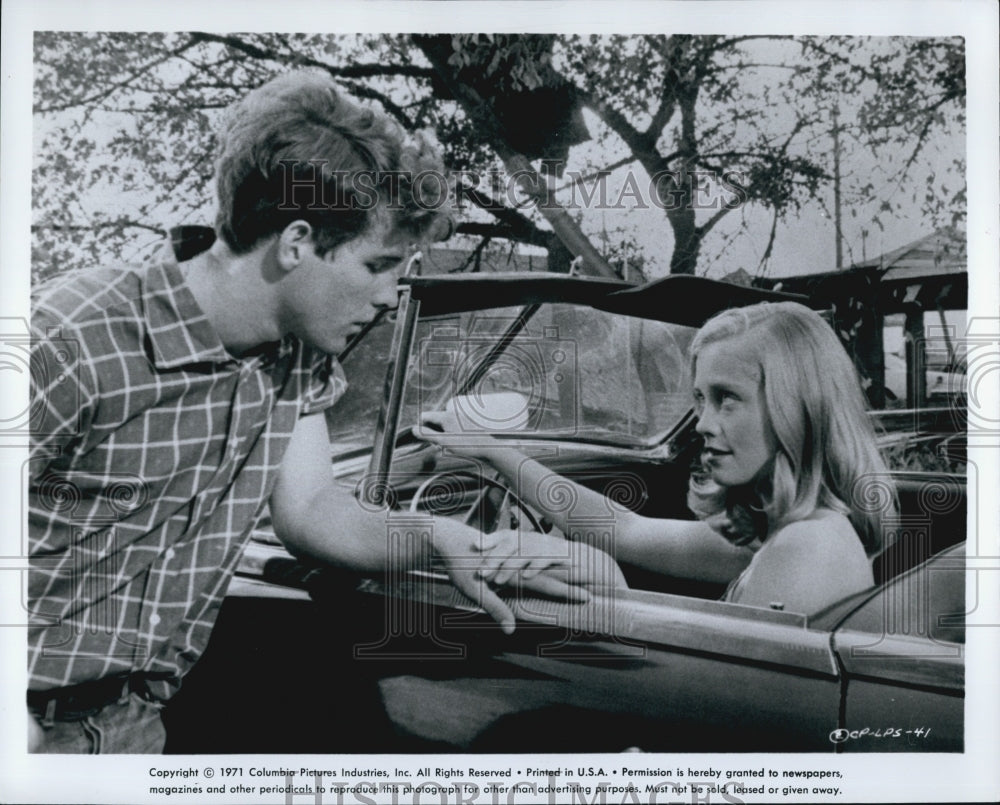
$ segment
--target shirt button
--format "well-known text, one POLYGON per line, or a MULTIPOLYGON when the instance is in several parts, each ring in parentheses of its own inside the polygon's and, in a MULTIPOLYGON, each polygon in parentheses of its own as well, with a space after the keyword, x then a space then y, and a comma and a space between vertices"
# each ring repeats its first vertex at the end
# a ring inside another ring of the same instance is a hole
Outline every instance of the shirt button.
POLYGON ((149 619, 150 625, 154 627, 160 623, 160 616, 155 613, 150 615, 149 619))
POLYGON ((175 552, 173 548, 168 548, 164 555, 165 560, 170 561, 176 556, 175 552))

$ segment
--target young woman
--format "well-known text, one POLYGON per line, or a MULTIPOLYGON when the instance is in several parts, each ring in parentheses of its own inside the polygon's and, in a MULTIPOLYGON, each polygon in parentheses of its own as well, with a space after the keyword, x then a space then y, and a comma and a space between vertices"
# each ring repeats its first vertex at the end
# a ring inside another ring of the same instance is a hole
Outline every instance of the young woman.
MULTIPOLYGON (((852 508, 852 499, 863 500, 865 481, 885 483, 887 470, 879 454, 855 368, 830 327, 818 314, 798 303, 767 303, 725 311, 707 322, 692 342, 691 359, 698 432, 703 436, 702 471, 692 475, 687 502, 699 520, 652 519, 618 508, 612 554, 619 560, 674 576, 729 583, 723 600, 810 614, 873 584, 870 556, 881 546, 881 513, 852 508)), ((491 463, 505 476, 525 502, 546 514, 566 535, 572 536, 574 519, 608 515, 609 505, 601 494, 572 483, 573 506, 555 508, 548 490, 571 483, 489 435, 460 433, 453 413, 429 412, 423 420, 442 432, 421 431, 425 438, 467 456, 491 463)), ((518 572, 528 578, 557 562, 532 552, 500 545, 488 555, 482 575, 497 583, 506 583, 518 572)))

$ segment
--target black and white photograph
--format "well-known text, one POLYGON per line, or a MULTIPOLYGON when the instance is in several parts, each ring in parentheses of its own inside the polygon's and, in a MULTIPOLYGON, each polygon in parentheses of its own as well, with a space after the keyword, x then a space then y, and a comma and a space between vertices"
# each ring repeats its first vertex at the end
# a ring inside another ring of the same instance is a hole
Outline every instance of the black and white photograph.
POLYGON ((996 488, 998 439, 997 9, 987 2, 854 4, 724 3, 321 3, 186 5, 174 18, 117 4, 5 4, 3 144, 2 470, 4 474, 2 802, 373 803, 553 803, 994 801, 1000 795, 996 488))

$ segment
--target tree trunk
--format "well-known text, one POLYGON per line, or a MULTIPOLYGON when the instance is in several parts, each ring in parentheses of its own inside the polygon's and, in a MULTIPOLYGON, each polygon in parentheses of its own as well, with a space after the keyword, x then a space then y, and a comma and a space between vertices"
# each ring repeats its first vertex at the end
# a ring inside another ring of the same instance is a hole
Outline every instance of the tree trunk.
POLYGON ((696 226, 694 210, 687 203, 684 208, 672 212, 668 212, 667 216, 673 232, 675 240, 673 252, 671 256, 670 269, 670 274, 695 274, 701 243, 701 236, 696 226))
POLYGON ((583 258, 582 273, 599 276, 616 277, 616 273, 565 210, 551 198, 546 181, 532 166, 527 157, 511 148, 502 135, 502 129, 493 109, 475 88, 458 80, 454 70, 448 61, 452 51, 450 36, 413 35, 413 41, 422 50, 453 96, 462 106, 484 140, 494 148, 502 160, 509 175, 515 177, 522 191, 537 203, 539 211, 549 223, 555 234, 570 253, 583 258))

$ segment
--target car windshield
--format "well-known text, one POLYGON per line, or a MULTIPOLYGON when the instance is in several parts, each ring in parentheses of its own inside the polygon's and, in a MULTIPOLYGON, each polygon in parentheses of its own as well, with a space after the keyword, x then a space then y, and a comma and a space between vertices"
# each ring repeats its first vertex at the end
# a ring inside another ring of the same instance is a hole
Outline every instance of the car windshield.
MULTIPOLYGON (((455 396, 502 395, 509 402, 504 417, 480 425, 499 433, 514 429, 533 438, 558 438, 639 447, 655 442, 682 418, 692 405, 687 353, 695 328, 599 311, 587 306, 549 303, 456 314, 421 321, 415 333, 399 427, 401 432, 417 423, 421 411, 441 409, 455 396)), ((344 455, 371 446, 382 401, 386 367, 391 346, 393 324, 387 321, 374 328, 343 363, 350 390, 327 415, 335 455, 344 455)))

